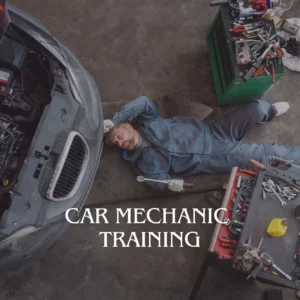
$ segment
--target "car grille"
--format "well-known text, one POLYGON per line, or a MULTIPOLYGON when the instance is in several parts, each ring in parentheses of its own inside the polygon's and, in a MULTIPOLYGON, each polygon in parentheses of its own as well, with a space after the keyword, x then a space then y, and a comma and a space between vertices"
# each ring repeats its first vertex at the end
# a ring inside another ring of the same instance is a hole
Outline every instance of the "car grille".
POLYGON ((65 200, 71 197, 76 191, 81 180, 87 164, 89 153, 89 149, 87 144, 81 135, 73 131, 69 136, 67 141, 59 163, 48 192, 48 196, 51 200, 58 201, 65 200))

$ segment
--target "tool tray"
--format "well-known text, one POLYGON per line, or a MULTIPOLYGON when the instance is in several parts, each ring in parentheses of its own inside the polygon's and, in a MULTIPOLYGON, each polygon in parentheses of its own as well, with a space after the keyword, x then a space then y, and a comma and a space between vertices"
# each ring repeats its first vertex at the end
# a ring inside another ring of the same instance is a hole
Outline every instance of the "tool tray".
MULTIPOLYGON (((252 234, 251 245, 257 247, 263 236, 264 238, 260 251, 265 252, 273 257, 276 265, 292 277, 292 273, 296 266, 296 262, 294 256, 298 248, 299 239, 298 234, 300 230, 299 222, 294 215, 294 207, 300 204, 300 192, 295 199, 287 202, 287 206, 283 207, 275 195, 270 198, 263 199, 263 190, 262 183, 265 177, 274 178, 282 187, 289 184, 265 170, 259 173, 251 199, 251 204, 248 210, 247 217, 234 255, 234 259, 241 254, 239 245, 248 241, 251 233, 252 234), (286 234, 281 237, 271 237, 266 232, 268 226, 273 218, 286 218, 288 222, 288 228, 286 234)), ((264 158, 262 163, 269 169, 295 184, 300 185, 300 166, 293 164, 286 165, 284 170, 280 170, 270 165, 268 158, 264 158)), ((287 280, 281 274, 275 275, 272 274, 272 269, 268 268, 266 272, 262 271, 257 275, 257 279, 272 284, 298 289, 300 286, 300 282, 296 280, 292 281, 287 280)))
MULTIPOLYGON (((232 171, 226 190, 226 194, 223 200, 222 207, 228 210, 219 218, 223 220, 227 218, 236 220, 240 220, 237 215, 237 211, 240 201, 238 200, 241 194, 248 194, 246 197, 250 199, 252 194, 252 190, 254 186, 256 179, 256 174, 252 172, 246 170, 238 169, 236 166, 232 171), (241 188, 238 188, 237 185, 239 177, 247 178, 251 179, 249 183, 241 183, 241 188), (243 189, 244 186, 252 189, 245 192, 244 193, 243 189)), ((220 237, 229 237, 234 231, 231 225, 217 224, 213 235, 209 249, 213 253, 217 254, 219 259, 232 259, 234 255, 234 249, 228 249, 221 246, 220 237)), ((236 236, 236 240, 238 240, 238 236, 236 236)), ((247 217, 245 215, 245 220, 247 217)))
MULTIPOLYGON (((244 36, 241 34, 233 33, 229 31, 234 27, 233 23, 237 21, 235 19, 238 17, 231 15, 233 11, 228 4, 222 6, 221 12, 224 26, 224 29, 227 41, 230 45, 229 49, 232 62, 235 62, 233 67, 236 77, 243 78, 247 73, 250 69, 252 65, 251 63, 247 64, 238 64, 236 57, 236 50, 234 38, 244 36)), ((274 66, 275 74, 281 74, 284 72, 284 68, 282 58, 278 58, 278 66, 274 66)), ((265 21, 267 29, 271 28, 271 36, 277 33, 276 32, 275 26, 273 21, 265 21)), ((254 15, 254 19, 244 20, 244 25, 254 23, 260 20, 262 18, 254 15)), ((272 67, 271 65, 268 67, 266 67, 267 71, 272 74, 272 67)), ((262 75, 256 77, 268 76, 272 76, 264 72, 262 75)), ((265 48, 261 49, 261 54, 262 54, 265 48)), ((226 49, 220 49, 221 53, 226 49)))

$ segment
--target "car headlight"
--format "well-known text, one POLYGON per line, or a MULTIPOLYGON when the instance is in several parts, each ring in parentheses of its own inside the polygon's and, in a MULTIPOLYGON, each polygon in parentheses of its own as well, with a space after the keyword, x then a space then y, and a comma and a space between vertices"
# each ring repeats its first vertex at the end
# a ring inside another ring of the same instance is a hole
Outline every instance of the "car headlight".
POLYGON ((56 224, 45 226, 46 227, 37 228, 33 226, 27 226, 19 230, 4 240, 0 242, 0 262, 5 259, 14 257, 27 252, 32 248, 36 247, 37 248, 39 247, 38 243, 45 243, 45 239, 51 235, 56 233, 61 227, 61 223, 54 223, 56 224))

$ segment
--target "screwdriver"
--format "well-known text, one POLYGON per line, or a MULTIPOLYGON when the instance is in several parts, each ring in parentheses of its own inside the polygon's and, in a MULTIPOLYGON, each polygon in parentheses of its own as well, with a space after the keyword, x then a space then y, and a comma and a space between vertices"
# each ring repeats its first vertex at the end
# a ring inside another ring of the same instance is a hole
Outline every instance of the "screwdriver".
POLYGON ((299 186, 294 184, 291 182, 285 179, 274 172, 267 168, 262 164, 255 160, 252 159, 250 160, 251 164, 252 164, 257 167, 261 169, 262 170, 266 170, 277 177, 290 184, 291 185, 292 185, 297 188, 299 188, 299 186))
MULTIPOLYGON (((298 248, 296 254, 295 253, 294 258, 299 266, 300 263, 300 243, 298 243, 298 248)), ((299 238, 300 236, 300 231, 298 234, 299 238)))
POLYGON ((222 248, 229 249, 235 249, 236 247, 236 246, 226 243, 222 243, 220 244, 222 248))
POLYGON ((272 73, 272 83, 274 84, 276 82, 275 77, 275 70, 273 61, 271 59, 272 73))
POLYGON ((220 241, 227 244, 232 245, 236 245, 237 241, 227 237, 223 236, 219 238, 220 241))

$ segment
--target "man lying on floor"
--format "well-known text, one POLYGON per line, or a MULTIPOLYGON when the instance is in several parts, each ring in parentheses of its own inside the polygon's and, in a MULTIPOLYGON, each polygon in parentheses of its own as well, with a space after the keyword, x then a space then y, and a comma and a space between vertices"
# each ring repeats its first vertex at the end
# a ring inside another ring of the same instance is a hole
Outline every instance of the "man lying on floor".
POLYGON ((223 119, 215 121, 204 122, 194 117, 174 117, 170 119, 164 119, 159 116, 156 106, 152 101, 143 96, 138 98, 127 104, 109 120, 104 120, 104 132, 107 133, 106 140, 109 144, 114 144, 123 149, 123 158, 132 163, 134 167, 138 169, 139 174, 147 178, 162 180, 171 180, 168 185, 154 182, 145 182, 154 188, 163 191, 167 188, 175 193, 183 191, 184 180, 171 178, 176 177, 181 177, 197 174, 228 173, 235 166, 245 169, 251 169, 250 158, 259 161, 265 156, 275 156, 290 160, 300 160, 300 147, 288 148, 280 145, 258 144, 248 144, 240 141, 255 124, 271 121, 274 117, 279 116, 288 111, 290 105, 285 102, 279 102, 272 105, 265 101, 260 100, 241 105, 240 109, 228 115, 223 119), (138 121, 135 129, 130 123, 134 120, 138 121))

